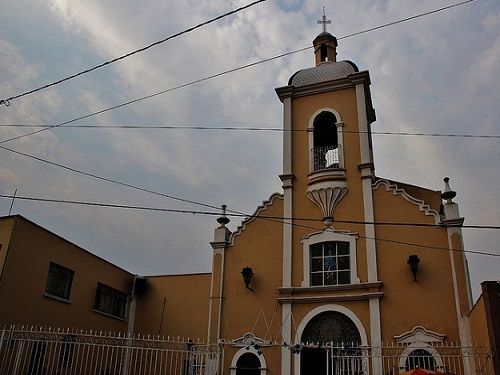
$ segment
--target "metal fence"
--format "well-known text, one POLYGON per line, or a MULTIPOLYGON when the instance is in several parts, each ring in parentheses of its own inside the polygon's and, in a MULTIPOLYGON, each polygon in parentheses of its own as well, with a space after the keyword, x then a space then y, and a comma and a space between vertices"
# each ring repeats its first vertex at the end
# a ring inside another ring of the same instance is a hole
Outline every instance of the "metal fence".
POLYGON ((119 375, 161 374, 206 375, 216 374, 221 351, 219 347, 188 339, 146 335, 129 337, 125 335, 91 331, 79 331, 12 326, 0 330, 0 374, 19 375, 24 374, 31 375, 54 374, 65 375, 74 374, 119 375))
MULTIPOLYGON (((224 373, 224 369, 219 367, 219 363, 223 362, 223 346, 209 345, 202 342, 188 339, 142 335, 130 336, 100 332, 12 326, 0 330, 0 375, 41 375, 45 374, 64 375, 85 375, 89 374, 104 375, 136 375, 148 374, 210 375, 224 373)), ((306 373, 334 375, 366 375, 373 374, 396 375, 418 367, 450 375, 468 375, 473 374, 494 375, 491 348, 479 346, 462 347, 454 343, 441 343, 414 344, 389 343, 379 347, 360 346, 355 343, 331 343, 315 344, 307 343, 291 346, 290 349, 303 364, 309 363, 306 373)), ((274 343, 261 348, 264 356, 268 355, 268 349, 281 348, 282 344, 274 343)))
POLYGON ((308 360, 304 357, 315 351, 312 357, 316 359, 323 358, 324 364, 315 364, 319 372, 330 375, 364 375, 375 374, 394 375, 401 374, 416 368, 425 369, 432 373, 452 375, 469 375, 473 374, 494 375, 492 356, 492 352, 490 348, 483 346, 472 346, 464 347, 454 343, 437 342, 439 343, 415 343, 411 344, 387 343, 380 347, 374 347, 360 346, 355 343, 342 343, 312 344, 306 343, 295 347, 294 353, 301 354, 301 361, 308 360))

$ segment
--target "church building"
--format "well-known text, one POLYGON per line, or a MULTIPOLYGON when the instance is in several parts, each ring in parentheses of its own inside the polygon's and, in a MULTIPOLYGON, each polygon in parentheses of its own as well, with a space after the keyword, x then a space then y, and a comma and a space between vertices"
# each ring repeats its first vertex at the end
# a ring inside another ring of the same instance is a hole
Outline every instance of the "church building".
POLYGON ((0 218, 0 373, 184 374, 273 375, 408 375, 412 371, 458 375, 500 373, 498 350, 500 339, 500 282, 483 282, 483 294, 473 308, 462 234, 462 221, 448 177, 444 179, 443 193, 377 176, 373 159, 372 126, 376 118, 371 97, 369 71, 361 71, 352 61, 337 61, 337 39, 324 29, 313 41, 315 65, 292 74, 287 85, 275 90, 283 106, 283 151, 282 192, 273 194, 232 232, 228 227, 230 213, 224 205, 211 243, 213 258, 211 273, 179 275, 138 276, 100 258, 19 215, 0 218), (473 343, 484 345, 482 352, 474 352, 473 343), (25 330, 21 325, 50 327, 25 330))
MULTIPOLYGON (((371 130, 376 117, 371 98, 369 72, 359 70, 354 62, 337 60, 337 40, 325 29, 313 40, 315 66, 298 71, 290 77, 287 85, 275 90, 283 106, 283 170, 280 176, 284 192, 274 194, 232 233, 226 226, 229 221, 224 210, 214 235, 208 325, 208 341, 224 344, 223 373, 238 374, 397 374, 416 367, 445 372, 448 368, 436 346, 449 340, 465 346, 470 340, 466 316, 471 308, 471 295, 461 229, 463 220, 453 199, 455 195, 445 177, 443 193, 375 176, 371 130), (383 359, 387 342, 404 347, 390 364, 383 359)), ((457 373, 475 373, 464 358, 457 373)))

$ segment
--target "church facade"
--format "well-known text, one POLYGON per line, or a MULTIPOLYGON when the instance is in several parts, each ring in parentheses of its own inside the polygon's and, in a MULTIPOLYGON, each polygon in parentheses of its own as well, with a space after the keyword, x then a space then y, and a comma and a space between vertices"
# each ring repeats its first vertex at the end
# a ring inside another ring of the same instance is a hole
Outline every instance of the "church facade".
MULTIPOLYGON (((211 342, 222 342, 225 347, 223 367, 233 374, 243 374, 245 369, 261 369, 252 373, 310 374, 365 373, 378 374, 401 373, 413 367, 422 367, 443 372, 447 369, 435 345, 449 340, 466 346, 471 340, 466 317, 472 305, 467 265, 463 250, 461 226, 463 222, 447 177, 443 193, 375 176, 370 124, 375 121, 375 112, 371 101, 369 72, 358 69, 353 62, 336 60, 337 39, 325 31, 313 40, 316 66, 296 72, 285 86, 275 90, 283 106, 283 193, 273 195, 233 233, 225 226, 230 221, 223 213, 213 240, 213 266, 210 295, 208 338, 211 342), (383 362, 383 346, 388 341, 406 347, 390 367, 383 362), (427 363, 411 363, 422 357, 427 363)), ((461 373, 474 373, 468 362, 463 360, 461 373)))

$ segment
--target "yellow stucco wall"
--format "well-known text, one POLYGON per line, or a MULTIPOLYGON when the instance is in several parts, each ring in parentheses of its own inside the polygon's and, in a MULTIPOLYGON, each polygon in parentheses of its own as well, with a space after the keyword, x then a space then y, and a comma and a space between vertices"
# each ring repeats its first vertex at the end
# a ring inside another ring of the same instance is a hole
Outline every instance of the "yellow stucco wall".
POLYGON ((491 343, 489 337, 487 324, 485 316, 486 316, 485 306, 482 294, 479 299, 478 299, 469 315, 469 320, 471 337, 471 341, 473 345, 485 346, 490 347, 491 343))
MULTIPOLYGON (((270 340, 280 333, 281 306, 277 301, 277 288, 282 285, 282 251, 283 225, 281 221, 273 221, 262 219, 255 219, 245 225, 242 235, 235 236, 233 245, 226 248, 225 259, 223 303, 221 338, 227 341, 239 338, 254 328, 253 332, 256 336, 270 340), (247 266, 252 268, 254 276, 250 286, 253 290, 246 290, 241 273, 242 269, 247 266)), ((272 216, 281 217, 283 213, 283 200, 276 195, 271 204, 259 213, 260 216, 272 216)), ((271 373, 280 373, 279 349, 266 349, 266 359, 271 373)), ((233 355, 240 348, 234 348, 230 345, 226 345, 225 360, 226 368, 230 365, 233 355)))
POLYGON ((138 297, 138 301, 134 331, 140 333, 186 337, 205 340, 207 334, 208 314, 209 294, 211 274, 176 275, 158 276, 148 277, 144 293, 138 297))
MULTIPOLYGON (((381 301, 382 330, 384 341, 392 341, 395 336, 409 331, 419 324, 429 330, 446 335, 446 339, 455 341, 459 339, 450 257, 446 228, 439 227, 390 226, 376 225, 378 274, 380 279, 384 284, 383 289, 384 295, 381 301), (415 254, 419 256, 420 262, 416 281, 414 281, 407 262, 409 256, 415 254), (422 245, 418 247, 407 245, 403 243, 416 243, 422 245)), ((420 211, 417 205, 409 202, 400 195, 395 195, 390 191, 386 191, 385 185, 381 185, 374 192, 375 222, 398 222, 436 224, 435 218, 420 211)), ((464 279, 463 273, 457 278, 464 279)))
MULTIPOLYGON (((346 89, 293 99, 292 123, 295 130, 306 130, 312 117, 319 109, 332 108, 338 112, 344 124, 343 128, 344 134, 344 164, 346 171, 346 178, 348 185, 348 193, 340 202, 335 211, 334 216, 336 220, 364 221, 364 216, 360 172, 357 166, 360 162, 359 133, 356 100, 356 93, 354 88, 346 88, 346 89)), ((306 193, 309 182, 309 144, 307 132, 294 132, 292 146, 292 169, 295 176, 293 194, 293 216, 302 218, 323 219, 323 213, 320 208, 306 197, 306 193)), ((310 228, 297 226, 293 227, 293 258, 292 285, 299 286, 304 278, 303 263, 303 250, 300 242, 302 238, 323 228, 323 222, 297 222, 310 228)), ((367 281, 366 249, 363 241, 357 241, 357 253, 358 275, 362 281, 367 281)), ((335 229, 356 232, 364 236, 364 226, 351 224, 335 223, 335 229)))
POLYGON ((113 331, 126 331, 127 325, 126 321, 104 315, 93 310, 96 289, 98 281, 126 293, 131 289, 133 275, 101 259, 52 233, 16 215, 10 243, 9 251, 0 283, 0 300, 2 304, 0 311, 0 324, 22 324, 113 331), (44 296, 50 261, 74 271, 71 299, 68 303, 44 296))

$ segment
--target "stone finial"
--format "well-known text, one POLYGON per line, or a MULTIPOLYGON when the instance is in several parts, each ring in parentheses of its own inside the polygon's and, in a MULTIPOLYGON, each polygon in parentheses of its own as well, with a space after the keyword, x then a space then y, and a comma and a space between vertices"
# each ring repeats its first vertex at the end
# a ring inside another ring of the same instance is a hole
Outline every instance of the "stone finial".
POLYGON ((453 198, 458 194, 456 192, 451 190, 449 183, 449 178, 447 177, 446 176, 443 180, 445 184, 445 189, 443 193, 441 194, 441 198, 447 201, 447 203, 452 203, 453 198))
POLYGON ((225 227, 230 221, 230 220, 226 215, 226 210, 227 206, 226 205, 222 205, 222 214, 221 216, 217 218, 217 222, 219 223, 221 227, 225 227))

